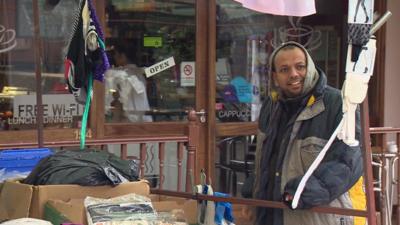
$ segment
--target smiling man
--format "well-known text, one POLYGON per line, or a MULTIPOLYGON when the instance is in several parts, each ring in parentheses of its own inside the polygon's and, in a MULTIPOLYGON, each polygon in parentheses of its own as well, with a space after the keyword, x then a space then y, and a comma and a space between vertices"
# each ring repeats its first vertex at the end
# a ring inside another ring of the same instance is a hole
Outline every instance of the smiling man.
MULTIPOLYGON (((260 133, 257 139, 256 164, 255 179, 252 196, 259 199, 278 201, 283 201, 290 207, 295 192, 302 177, 324 146, 342 119, 342 100, 340 91, 327 85, 327 78, 321 70, 317 69, 307 51, 303 46, 295 42, 287 42, 275 49, 270 58, 269 96, 264 103, 260 113, 259 122, 260 133)), ((360 146, 350 147, 337 138, 329 149, 324 159, 307 182, 298 204, 298 209, 305 209, 321 205, 326 205, 338 207, 363 209, 365 205, 365 198, 362 188, 363 183, 361 177, 363 169, 360 146)), ((366 224, 364 219, 347 216, 328 214, 320 214, 305 210, 277 209, 259 207, 256 211, 254 224, 261 225, 341 225, 366 224)), ((357 120, 357 135, 360 134, 359 120, 357 120)))
POLYGON ((299 48, 293 45, 289 45, 282 49, 275 56, 272 74, 273 81, 276 87, 280 89, 286 97, 292 98, 300 95, 303 89, 304 82, 306 75, 307 70, 306 65, 306 58, 304 52, 299 48))

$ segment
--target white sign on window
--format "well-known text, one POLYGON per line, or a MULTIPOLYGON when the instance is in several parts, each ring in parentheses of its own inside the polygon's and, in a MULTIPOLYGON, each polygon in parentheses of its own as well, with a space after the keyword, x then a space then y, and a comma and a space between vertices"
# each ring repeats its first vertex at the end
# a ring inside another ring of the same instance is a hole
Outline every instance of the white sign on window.
MULTIPOLYGON (((43 107, 43 123, 71 123, 74 116, 81 116, 84 110, 84 106, 76 102, 74 96, 70 94, 52 94, 48 95, 42 95, 43 107)), ((36 123, 37 110, 36 99, 36 95, 21 95, 19 96, 15 96, 13 100, 13 118, 9 119, 10 124, 32 124, 36 123)))
POLYGON ((216 80, 218 84, 224 85, 228 85, 231 78, 230 66, 227 58, 219 58, 216 63, 216 73, 217 75, 216 80))
POLYGON ((195 62, 182 62, 180 66, 180 77, 181 85, 182 87, 189 86, 195 86, 195 62))
POLYGON ((145 71, 146 77, 150 77, 167 69, 175 65, 175 62, 173 57, 172 57, 167 58, 167 59, 157 63, 149 67, 145 68, 145 71))

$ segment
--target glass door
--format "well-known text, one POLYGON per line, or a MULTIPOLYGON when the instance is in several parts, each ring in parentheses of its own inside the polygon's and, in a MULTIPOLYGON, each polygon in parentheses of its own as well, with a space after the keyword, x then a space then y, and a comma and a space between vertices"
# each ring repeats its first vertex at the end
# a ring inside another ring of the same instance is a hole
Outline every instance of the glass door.
MULTIPOLYGON (((111 69, 106 72, 104 84, 96 86, 96 92, 103 96, 95 105, 96 111, 92 118, 97 137, 116 138, 126 137, 178 135, 187 134, 188 130, 188 120, 187 116, 190 109, 194 109, 199 112, 199 126, 201 130, 197 150, 196 158, 200 169, 205 164, 204 153, 208 138, 206 131, 208 122, 205 113, 207 109, 208 76, 206 72, 207 42, 207 32, 203 32, 208 26, 206 17, 208 4, 204 1, 186 0, 112 0, 103 2, 104 14, 104 22, 107 52, 111 62, 111 69)), ((178 164, 171 158, 176 158, 176 153, 166 154, 166 169, 173 172, 165 174, 176 174, 172 168, 178 164)), ((149 145, 150 158, 157 158, 157 145, 153 148, 149 145)), ((131 146, 128 150, 135 154, 136 146, 131 146)), ((177 176, 171 176, 164 180, 168 182, 177 176)), ((118 153, 118 146, 110 147, 111 152, 114 147, 118 153)), ((152 165, 154 169, 158 165, 152 165)))
POLYGON ((38 1, 36 14, 39 22, 35 22, 35 14, 34 1, 26 0, 15 1, 11 0, 2 0, 0 4, 0 137, 0 144, 29 142, 30 143, 37 143, 39 138, 37 132, 39 121, 37 110, 36 95, 39 91, 42 95, 43 114, 42 123, 45 131, 43 137, 46 141, 69 140, 75 139, 83 111, 83 106, 75 102, 75 97, 66 90, 63 68, 64 53, 73 29, 71 22, 74 18, 74 13, 78 8, 78 1, 38 1), (34 27, 39 25, 38 37, 35 38, 34 27), (41 81, 37 82, 37 74, 41 74, 41 81))
POLYGON ((195 11, 195 1, 163 1, 159 0, 129 1, 112 0, 107 2, 106 8, 106 43, 112 67, 105 75, 105 123, 128 123, 185 121, 186 117, 186 111, 195 106, 195 39, 196 28, 195 11))

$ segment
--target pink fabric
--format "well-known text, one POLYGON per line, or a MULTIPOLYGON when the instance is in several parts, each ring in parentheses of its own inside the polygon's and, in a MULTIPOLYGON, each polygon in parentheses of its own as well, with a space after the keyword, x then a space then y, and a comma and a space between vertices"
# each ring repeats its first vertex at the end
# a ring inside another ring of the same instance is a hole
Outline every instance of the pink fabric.
POLYGON ((279 15, 294 16, 305 16, 317 13, 316 12, 315 5, 315 0, 234 0, 241 3, 245 7, 255 11, 271 14, 279 15))

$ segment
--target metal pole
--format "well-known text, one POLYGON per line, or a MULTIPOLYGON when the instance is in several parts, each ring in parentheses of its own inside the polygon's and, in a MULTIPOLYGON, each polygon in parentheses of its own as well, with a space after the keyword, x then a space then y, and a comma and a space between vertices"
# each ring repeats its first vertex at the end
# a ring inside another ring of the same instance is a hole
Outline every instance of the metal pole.
POLYGON ((370 33, 372 35, 389 19, 391 17, 392 13, 389 11, 388 11, 374 23, 371 28, 370 33))
POLYGON ((36 83, 36 118, 37 130, 38 146, 43 148, 43 116, 42 97, 41 74, 41 66, 42 62, 41 55, 42 46, 41 45, 40 30, 39 11, 38 0, 33 0, 32 5, 33 3, 34 31, 33 36, 35 45, 34 48, 35 73, 36 83))
POLYGON ((363 153, 364 159, 364 173, 365 179, 364 183, 365 183, 368 216, 367 220, 369 225, 376 225, 377 223, 375 204, 375 200, 373 188, 373 184, 372 165, 371 166, 372 158, 372 152, 370 143, 369 124, 369 115, 368 96, 361 105, 361 115, 362 137, 363 142, 362 146, 364 149, 363 153))

